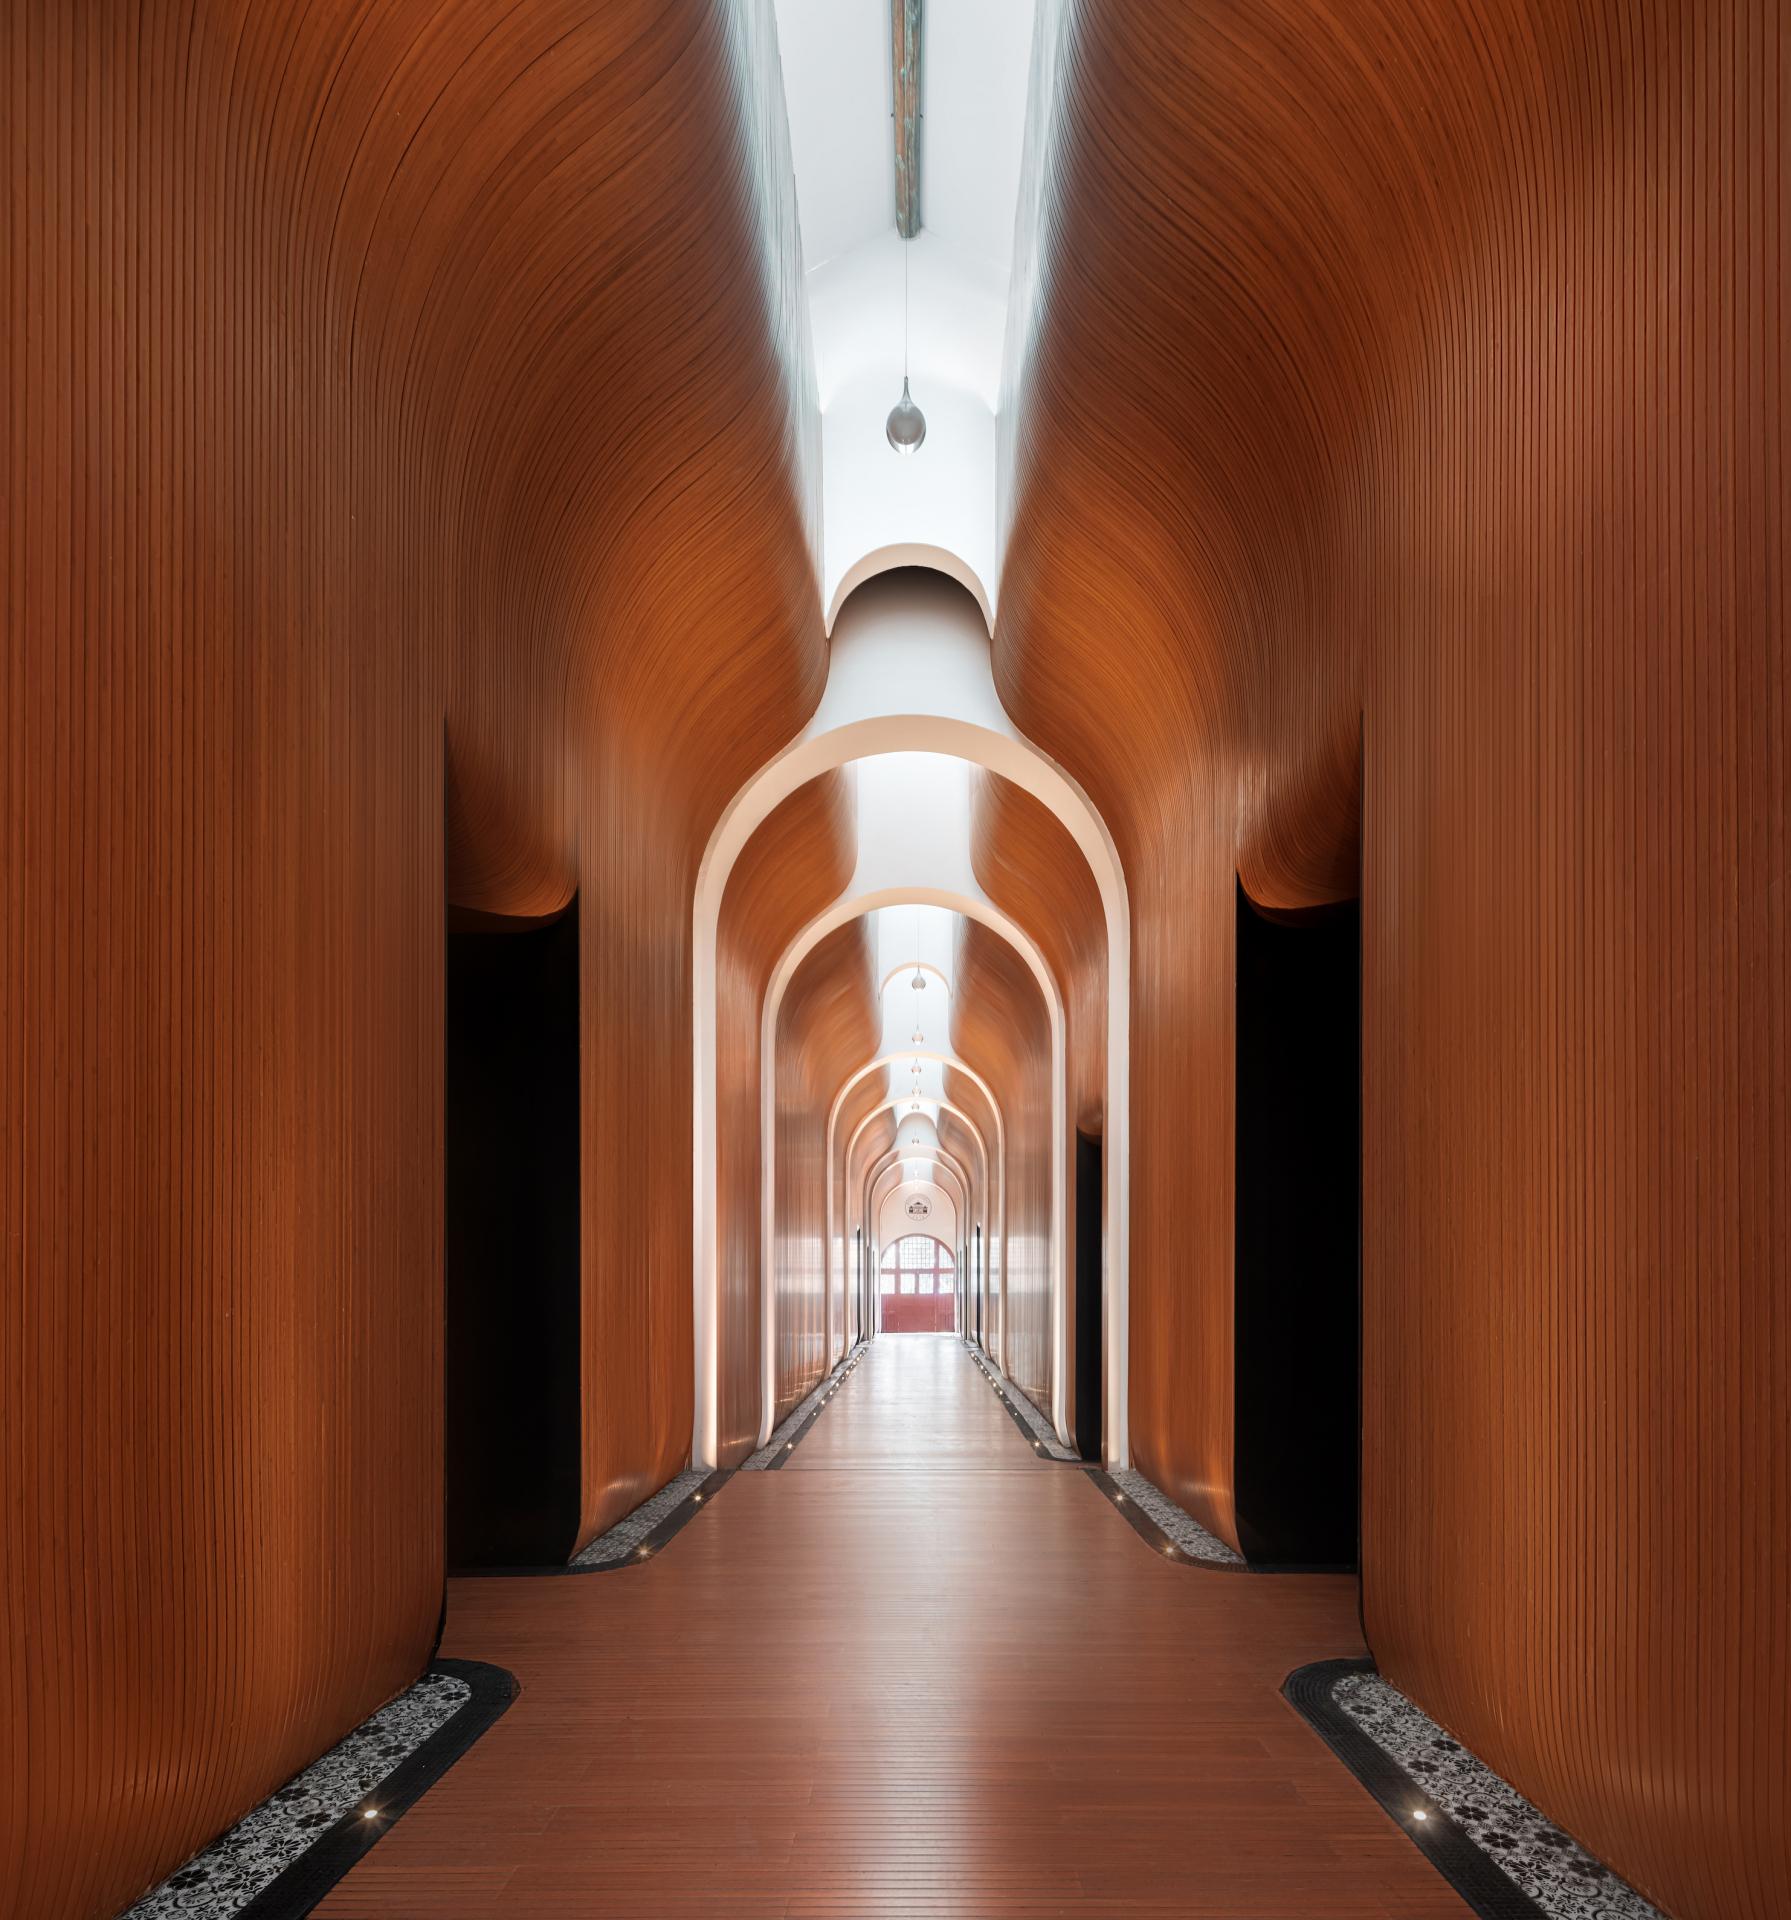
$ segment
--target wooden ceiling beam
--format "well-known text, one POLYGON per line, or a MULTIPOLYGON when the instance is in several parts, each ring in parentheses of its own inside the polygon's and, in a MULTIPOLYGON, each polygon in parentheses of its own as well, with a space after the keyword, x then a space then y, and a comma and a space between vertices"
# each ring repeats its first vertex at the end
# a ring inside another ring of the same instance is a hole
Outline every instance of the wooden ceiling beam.
POLYGON ((919 111, 921 26, 922 0, 891 0, 892 44, 893 114, 895 134, 895 213, 897 233, 903 240, 913 240, 920 228, 920 178, 919 111))

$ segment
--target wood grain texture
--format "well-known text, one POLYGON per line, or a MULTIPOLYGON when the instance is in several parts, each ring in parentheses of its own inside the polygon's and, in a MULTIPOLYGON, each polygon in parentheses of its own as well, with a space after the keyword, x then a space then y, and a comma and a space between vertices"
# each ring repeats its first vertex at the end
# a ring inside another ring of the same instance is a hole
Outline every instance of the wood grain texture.
POLYGON ((27 0, 0 19, 5 291, 5 659, 0 671, 0 1247, 0 1910, 23 1919, 110 1914, 414 1677, 435 1637, 441 1571, 442 932, 446 902, 526 916, 580 894, 587 1179, 585 1529, 590 1534, 681 1465, 690 1426, 689 878, 719 806, 818 697, 825 661, 815 577, 815 410, 768 0, 539 0, 497 12, 469 1, 110 7, 27 0))
POLYGON ((1364 1579, 1369 1639, 1385 1671, 1549 1812, 1684 1920, 1759 1920, 1791 1910, 1791 1502, 1785 629, 1786 27, 1776 0, 1361 4, 1044 6, 1002 427, 1005 538, 995 668, 1009 711, 1089 790, 1121 847, 1133 909, 1132 1444, 1144 1469, 1231 1538, 1232 885, 1268 906, 1308 905, 1362 886, 1364 991, 1364 1579))
POLYGON ((895 227, 903 241, 915 239, 920 227, 921 146, 922 0, 889 0, 892 32, 891 61, 894 141, 895 227))
MULTIPOLYGON (((946 1093, 980 1134, 988 1159, 986 1167, 979 1165, 983 1206, 978 1216, 985 1228, 983 1269, 976 1282, 982 1296, 981 1343, 992 1356, 997 1351, 1001 1309, 999 1263, 1003 1185, 1000 1139, 994 1107, 982 1089, 965 1074, 952 1072, 945 1076, 946 1093)), ((942 1142, 961 1154, 974 1152, 971 1136, 964 1125, 949 1116, 941 1131, 942 1142)))
MULTIPOLYGON (((843 772, 834 772, 796 788, 764 821, 741 850, 724 895, 717 930, 717 1028, 718 1441, 720 1465, 735 1466, 757 1447, 762 1413, 763 1216, 761 1024, 766 992, 779 959, 801 928, 835 899, 851 877, 857 845, 851 783, 843 772)), ((843 968, 849 947, 828 947, 828 957, 843 968)), ((781 1101, 786 1066, 780 1056, 777 1084, 781 1101)), ((795 1292, 806 1301, 807 1283, 801 1282, 795 1292)), ((812 971, 817 957, 810 954, 804 970, 812 971)))
POLYGON ((894 1141, 894 1118, 886 1113, 880 1121, 874 1117, 887 1099, 887 1081, 874 1073, 858 1083, 845 1097, 837 1119, 831 1177, 833 1181, 834 1215, 841 1237, 838 1282, 849 1305, 844 1328, 847 1346, 868 1335, 870 1330, 863 1317, 854 1256, 854 1232, 862 1227, 867 1258, 874 1234, 864 1212, 863 1171, 894 1141), (859 1151, 852 1149, 855 1135, 859 1140, 859 1151), (868 1122, 862 1135, 857 1134, 861 1123, 868 1122))
POLYGON ((863 1226, 870 1272, 874 1286, 879 1250, 874 1213, 869 1204, 869 1190, 872 1171, 897 1142, 896 1114, 886 1111, 875 1117, 846 1159, 846 1184, 854 1223, 863 1226))
POLYGON ((1177 1914, 1207 1920, 1456 1920, 1467 1911, 1425 1859, 1279 1697, 1281 1677, 1310 1658, 1359 1648, 1354 1582, 1335 1577, 1254 1581, 1202 1575, 1156 1557, 1080 1472, 1042 1467, 954 1337, 911 1335, 878 1340, 780 1473, 737 1475, 696 1523, 640 1571, 612 1579, 452 1582, 446 1649, 504 1662, 523 1688, 512 1709, 320 1905, 321 1920, 504 1920, 723 1914, 749 1920, 932 1915, 978 1920, 1177 1914))
MULTIPOLYGON (((1051 1379, 1052 1122, 1050 1029, 1046 1003, 1020 952, 979 922, 959 922, 952 1002, 952 1042, 955 1053, 985 1079, 1001 1109, 1005 1141, 1005 1232, 997 1241, 1003 1287, 998 1352, 1010 1377, 1038 1406, 1049 1411, 1051 1379)), ((974 1112, 963 1092, 968 1076, 949 1069, 945 1076, 948 1098, 974 1112)))
MULTIPOLYGON (((844 1215, 835 1215, 835 1245, 828 1246, 827 1118, 835 1092, 853 1070, 875 1055, 880 1029, 878 986, 869 922, 862 916, 835 930, 817 945, 794 974, 779 1012, 777 1038, 774 1281, 777 1291, 776 1417, 780 1419, 812 1389, 829 1367, 827 1287, 844 1279, 844 1215)), ((837 1291, 832 1317, 836 1347, 844 1318, 844 1299, 837 1291)))
MULTIPOLYGON (((1099 1137, 1104 1131, 1106 1096, 1107 965, 1104 915, 1094 875, 1064 825, 1037 800, 1010 781, 978 769, 972 787, 972 861, 978 879, 989 896, 1027 930, 1042 950, 1064 1003, 1068 1117, 1072 1131, 1099 1137)), ((1077 1198, 1074 1179, 1066 1182, 1064 1221, 1066 1284, 1066 1383, 1075 1381, 1077 1198)), ((1073 1406, 1064 1409, 1073 1431, 1073 1406)))

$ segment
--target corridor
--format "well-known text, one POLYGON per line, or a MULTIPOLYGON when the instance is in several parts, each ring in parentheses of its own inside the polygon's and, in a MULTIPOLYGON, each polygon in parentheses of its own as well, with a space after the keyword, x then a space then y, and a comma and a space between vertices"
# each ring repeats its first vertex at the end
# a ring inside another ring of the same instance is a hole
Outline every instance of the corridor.
POLYGON ((1289 1920, 1786 1920, 1791 1914, 1791 379, 1791 0, 11 0, 0 15, 0 468, 0 1920, 471 1920, 1090 1915, 1289 1920))
POLYGON ((1039 1462, 961 1342, 945 1334, 878 1338, 780 1472, 736 1472, 707 1510, 646 1565, 603 1577, 452 1580, 444 1651, 509 1667, 522 1687, 514 1706, 318 1909, 340 1920, 701 1913, 732 1916, 1145 1914, 1434 1920, 1468 1910, 1279 1694, 1287 1671, 1311 1659, 1361 1652, 1353 1578, 1250 1575, 1161 1562, 1077 1467, 1039 1462))

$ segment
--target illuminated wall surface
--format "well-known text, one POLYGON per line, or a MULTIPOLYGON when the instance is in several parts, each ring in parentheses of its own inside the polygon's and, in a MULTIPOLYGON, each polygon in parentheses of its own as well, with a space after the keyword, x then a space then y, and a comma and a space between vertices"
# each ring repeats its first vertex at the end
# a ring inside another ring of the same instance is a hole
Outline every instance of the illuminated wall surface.
MULTIPOLYGON (((447 908, 535 921, 579 899, 584 1541, 683 1466, 692 1424, 691 902, 701 853, 725 804, 811 713, 824 683, 817 412, 769 0, 114 7, 22 0, 0 26, 8 362, 0 1006, 0 1910, 32 1919, 111 1913, 412 1679, 432 1649, 442 1597, 443 946, 447 908)), ((1140 1467, 1233 1540, 1233 975, 1237 885, 1275 911, 1362 898, 1363 1578, 1368 1639, 1385 1673, 1665 1908, 1703 1920, 1791 1911, 1787 926, 1784 27, 1771 2, 1044 3, 1021 198, 1002 413, 997 681, 1014 720, 1084 787, 1118 842, 1132 905, 1131 1438, 1140 1467)), ((759 1427, 759 1004, 778 953, 851 873, 850 791, 832 776, 786 801, 735 867, 718 942, 722 1447, 738 1458, 759 1427)), ((860 922, 805 960, 778 1017, 778 1410, 824 1367, 827 1224, 894 1137, 875 1121, 843 1171, 825 1165, 826 1103, 875 1039, 878 983, 860 922)), ((1000 941, 969 928, 953 1037, 1007 1113, 1009 1364, 1031 1391, 1049 1384, 1049 1096, 1038 985, 1000 941)), ((1055 822, 989 775, 975 793, 976 874, 1042 947, 1064 999, 1071 1121, 1099 1122, 1106 970, 1098 907, 1055 822)), ((993 1131, 983 1095, 955 1075, 949 1097, 993 1131)))

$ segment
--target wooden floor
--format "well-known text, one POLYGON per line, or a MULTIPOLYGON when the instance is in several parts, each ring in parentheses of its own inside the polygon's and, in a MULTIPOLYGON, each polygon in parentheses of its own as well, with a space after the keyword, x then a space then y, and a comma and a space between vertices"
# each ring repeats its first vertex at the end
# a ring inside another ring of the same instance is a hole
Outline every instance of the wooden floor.
POLYGON ((879 1339, 781 1472, 740 1474, 662 1554, 635 1570, 598 1576, 452 1582, 444 1652, 508 1666, 523 1690, 505 1717, 378 1845, 318 1910, 331 1916, 655 1916, 1038 1915, 1455 1916, 1468 1911, 1278 1694, 1288 1669, 1317 1657, 1361 1652, 1353 1581, 1334 1577, 1260 1577, 1163 1564, 1077 1469, 1040 1463, 952 1336, 905 1335, 879 1339))

